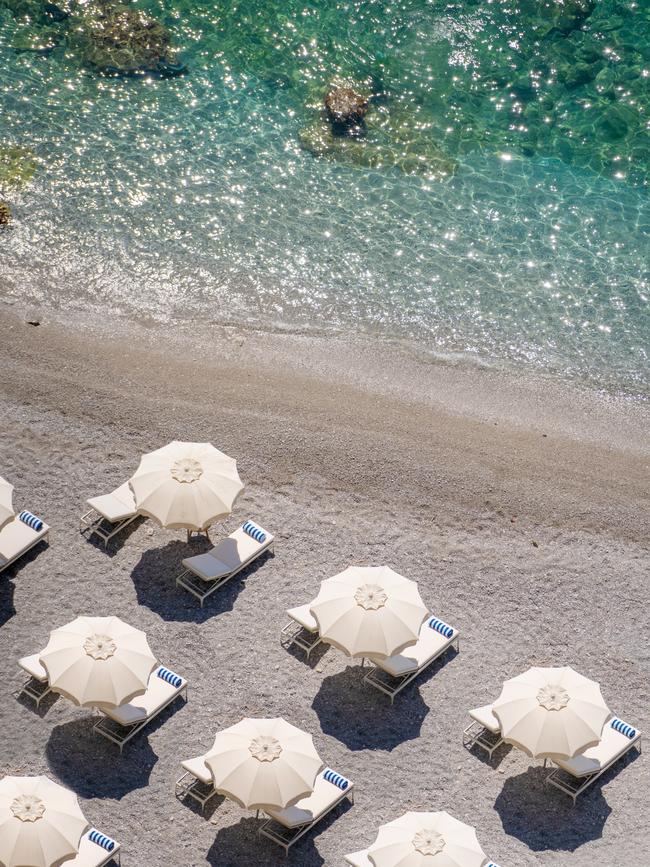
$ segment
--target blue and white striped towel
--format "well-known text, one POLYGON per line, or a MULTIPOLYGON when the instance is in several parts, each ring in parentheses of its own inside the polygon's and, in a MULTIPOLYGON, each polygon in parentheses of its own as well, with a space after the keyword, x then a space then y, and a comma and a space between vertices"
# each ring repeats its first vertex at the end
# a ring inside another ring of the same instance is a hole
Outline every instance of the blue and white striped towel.
POLYGON ((263 543, 266 539, 266 535, 263 530, 251 521, 249 520, 243 524, 243 530, 250 536, 258 542, 263 543))
POLYGON ((176 688, 180 687, 182 683, 182 678, 178 675, 170 670, 162 666, 160 666, 156 673, 158 677, 159 677, 171 685, 176 688))
POLYGON ((614 718, 610 723, 611 727, 615 730, 626 736, 630 739, 634 738, 636 735, 636 730, 631 726, 618 718, 614 718))
POLYGON ((450 638, 453 634, 454 631, 453 628, 437 618, 433 617, 428 621, 428 626, 433 629, 437 631, 445 637, 450 638))
POLYGON ((116 844, 114 840, 93 828, 88 834, 90 841, 110 852, 115 848, 116 844))
POLYGON ((33 514, 27 510, 23 510, 19 515, 18 518, 28 526, 38 532, 42 529, 43 525, 43 521, 33 514))
POLYGON ((325 780, 337 786, 344 791, 350 784, 347 779, 330 768, 326 768, 323 774, 325 780))

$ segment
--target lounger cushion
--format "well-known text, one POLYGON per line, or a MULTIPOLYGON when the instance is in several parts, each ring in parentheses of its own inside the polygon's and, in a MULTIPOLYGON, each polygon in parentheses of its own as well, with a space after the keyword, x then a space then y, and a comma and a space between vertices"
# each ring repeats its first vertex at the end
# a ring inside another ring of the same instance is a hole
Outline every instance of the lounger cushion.
MULTIPOLYGON (((340 799, 343 792, 338 786, 325 780, 323 771, 316 778, 314 790, 310 795, 300 800, 294 805, 281 810, 266 808, 265 812, 276 821, 288 828, 293 828, 316 821, 322 816, 340 799)), ((345 791, 347 793, 351 791, 353 787, 351 782, 345 791)))
POLYGON ((362 850, 360 851, 345 855, 344 858, 347 864, 351 865, 351 867, 374 867, 368 856, 368 850, 362 850))
POLYGON ((287 611, 288 616, 302 626, 303 628, 312 633, 317 632, 318 628, 318 623, 311 612, 309 603, 295 608, 289 609, 287 611))
POLYGON ((212 581, 226 576, 239 568, 258 554, 272 543, 274 537, 265 531, 265 542, 258 542, 249 535, 240 527, 207 553, 188 558, 182 561, 183 567, 191 571, 205 581, 212 581))
POLYGON ((20 520, 32 529, 38 532, 42 529, 43 525, 43 521, 39 518, 26 510, 22 510, 18 516, 19 520, 20 520))
POLYGON ((206 754, 181 762, 182 768, 187 771, 193 776, 201 782, 207 785, 212 784, 212 776, 205 763, 206 754))
POLYGON ((87 500, 87 504, 111 523, 115 523, 134 516, 137 512, 136 506, 133 493, 127 482, 112 492, 112 493, 87 500))
POLYGON ((48 682, 48 675, 46 670, 40 662, 40 654, 35 654, 21 658, 18 665, 32 677, 42 683, 48 682))
POLYGON ((493 705, 488 705, 473 709, 469 711, 469 716, 485 728, 494 734, 498 734, 500 731, 500 724, 493 712, 493 705))
POLYGON ((557 765, 568 773, 575 777, 583 777, 599 771, 623 755, 640 736, 638 729, 632 739, 614 728, 608 723, 604 727, 599 744, 588 749, 583 753, 569 760, 554 760, 557 765))
POLYGON ((38 532, 17 518, 13 518, 0 529, 0 567, 21 556, 46 536, 49 531, 49 526, 44 523, 38 532))
POLYGON ((426 620, 420 629, 418 640, 415 645, 407 647, 402 653, 386 658, 372 658, 373 662, 392 676, 399 677, 420 669, 433 659, 453 642, 459 634, 457 630, 453 629, 451 636, 446 637, 434 629, 430 628, 426 620))
POLYGON ((174 687, 161 678, 152 675, 149 680, 147 690, 142 696, 138 696, 129 703, 116 708, 101 706, 103 713, 121 725, 126 726, 141 722, 154 715, 174 696, 180 692, 187 682, 181 678, 181 687, 174 687))
POLYGON ((105 849, 90 840, 88 832, 82 836, 78 853, 74 859, 65 862, 66 867, 96 867, 106 862, 110 855, 115 856, 120 849, 120 845, 113 840, 114 846, 110 853, 105 849))

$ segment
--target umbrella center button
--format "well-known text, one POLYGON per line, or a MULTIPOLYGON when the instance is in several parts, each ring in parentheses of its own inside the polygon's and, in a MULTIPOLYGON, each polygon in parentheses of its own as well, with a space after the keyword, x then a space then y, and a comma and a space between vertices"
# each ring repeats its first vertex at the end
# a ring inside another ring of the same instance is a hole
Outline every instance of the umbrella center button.
POLYGON ((108 659, 114 655, 117 648, 115 642, 111 637, 106 635, 92 634, 87 637, 84 643, 83 647, 86 654, 96 660, 104 660, 108 659))
POLYGON ((570 697, 567 691, 563 686, 548 684, 540 689, 537 695, 537 700, 539 705, 550 711, 555 711, 560 710, 566 707, 569 701, 570 697))
POLYGON ((171 474, 174 479, 180 483, 190 483, 198 481, 203 474, 203 469, 199 461, 192 458, 183 458, 174 462, 171 467, 171 474))
POLYGON ((374 584, 365 584, 358 587, 354 596, 356 603, 361 607, 367 610, 375 610, 384 606, 388 599, 387 594, 381 586, 374 584))
POLYGON ((34 795, 23 795, 15 798, 12 802, 10 806, 11 811, 16 818, 24 822, 34 822, 42 818, 45 812, 45 804, 40 798, 34 795))

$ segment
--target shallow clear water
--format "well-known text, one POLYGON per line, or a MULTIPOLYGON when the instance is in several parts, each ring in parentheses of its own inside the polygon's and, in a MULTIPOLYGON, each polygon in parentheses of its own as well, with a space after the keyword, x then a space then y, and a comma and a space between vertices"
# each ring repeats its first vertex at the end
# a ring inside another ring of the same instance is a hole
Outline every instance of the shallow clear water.
MULTIPOLYGON (((70 21, 45 24, 39 0, 0 0, 0 187, 3 147, 20 146, 33 152, 37 171, 21 189, 5 177, 3 194, 15 213, 11 229, 0 231, 1 282, 7 295, 63 308, 80 306, 164 319, 199 318, 288 327, 349 328, 414 340, 429 351, 517 362, 635 393, 647 389, 650 336, 650 234, 648 110, 650 103, 650 13, 648 5, 601 0, 589 15, 584 0, 573 18, 558 19, 554 0, 534 2, 321 2, 151 3, 145 7, 168 27, 189 71, 178 79, 106 77, 89 68, 70 21), (311 131, 322 129, 321 101, 330 84, 346 81, 371 99, 365 138, 340 151, 318 156, 305 147, 311 131), (46 56, 15 50, 36 40, 59 42, 46 56), (23 3, 16 16, 2 5, 23 3)), ((11 165, 30 163, 24 152, 11 165)))

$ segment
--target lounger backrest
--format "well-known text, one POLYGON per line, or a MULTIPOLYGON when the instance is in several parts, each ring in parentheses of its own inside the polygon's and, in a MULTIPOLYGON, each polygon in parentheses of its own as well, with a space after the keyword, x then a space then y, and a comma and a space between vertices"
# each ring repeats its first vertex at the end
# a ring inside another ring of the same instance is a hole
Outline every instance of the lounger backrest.
POLYGON ((88 833, 89 840, 109 852, 112 852, 115 848, 116 842, 106 835, 95 829, 91 829, 88 833))

